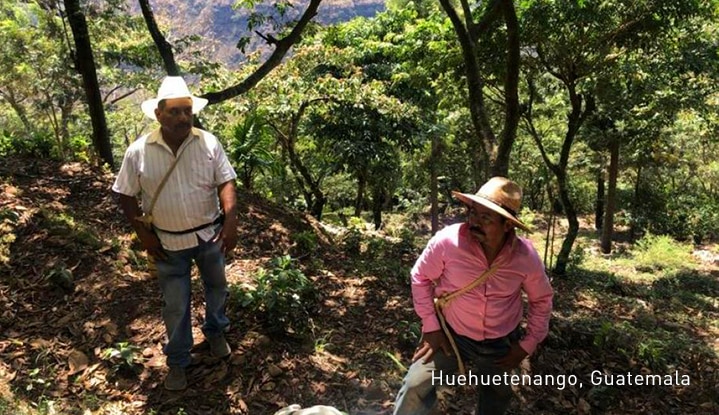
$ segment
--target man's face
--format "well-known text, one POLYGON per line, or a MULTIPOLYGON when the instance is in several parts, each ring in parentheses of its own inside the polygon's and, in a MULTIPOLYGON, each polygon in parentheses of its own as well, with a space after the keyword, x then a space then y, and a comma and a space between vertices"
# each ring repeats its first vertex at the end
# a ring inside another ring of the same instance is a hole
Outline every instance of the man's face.
POLYGON ((186 98, 177 98, 167 99, 160 103, 155 111, 156 117, 165 132, 170 134, 174 138, 183 138, 188 135, 193 124, 192 103, 192 99, 188 97, 186 98))
POLYGON ((476 203, 467 208, 467 221, 471 234, 477 242, 495 247, 502 242, 505 235, 512 227, 512 223, 499 214, 484 206, 476 203))

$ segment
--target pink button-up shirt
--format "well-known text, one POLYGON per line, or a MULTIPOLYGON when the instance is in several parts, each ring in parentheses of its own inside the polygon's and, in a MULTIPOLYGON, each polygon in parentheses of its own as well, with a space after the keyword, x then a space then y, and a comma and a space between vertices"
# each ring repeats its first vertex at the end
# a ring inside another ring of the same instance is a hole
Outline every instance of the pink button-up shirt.
MULTIPOLYGON (((526 334, 519 344, 529 354, 533 353, 539 343, 546 337, 551 313, 553 292, 539 256, 529 240, 517 236, 512 233, 492 265, 500 264, 497 272, 484 283, 454 299, 443 309, 446 320, 456 333, 477 340, 493 339, 505 336, 514 330, 523 318, 522 290, 526 295, 529 303, 526 334)), ((471 236, 465 223, 448 226, 441 230, 431 239, 412 269, 411 276, 414 307, 423 324, 423 332, 439 331, 441 327, 435 312, 433 298, 447 292, 451 292, 464 288, 489 268, 488 261, 481 247, 471 236)))

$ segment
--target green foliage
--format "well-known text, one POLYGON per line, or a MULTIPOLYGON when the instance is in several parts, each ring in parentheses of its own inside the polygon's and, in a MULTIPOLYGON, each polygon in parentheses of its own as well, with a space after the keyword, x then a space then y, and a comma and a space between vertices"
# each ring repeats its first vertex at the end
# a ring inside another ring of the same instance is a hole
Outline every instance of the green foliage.
POLYGON ((104 349, 101 354, 101 359, 108 361, 111 365, 114 372, 122 369, 136 370, 141 363, 143 359, 138 346, 125 342, 120 342, 115 344, 115 346, 104 349))
POLYGON ((318 238, 316 234, 312 231, 304 231, 298 233, 292 234, 290 238, 293 243, 292 251, 294 252, 296 257, 305 256, 314 253, 318 246, 318 238))
POLYGON ((389 248, 391 244, 388 240, 382 237, 370 237, 367 244, 365 255, 371 258, 381 258, 386 256, 389 248))
POLYGON ((255 287, 233 287, 233 296, 241 308, 255 313, 269 331, 294 334, 302 336, 307 335, 313 327, 312 314, 318 299, 318 295, 310 279, 305 276, 303 272, 295 267, 290 256, 276 257, 270 261, 269 269, 261 268, 253 276, 255 287))
POLYGON ((43 377, 43 374, 40 367, 32 368, 28 374, 29 376, 27 381, 26 390, 31 391, 37 389, 45 390, 48 386, 48 380, 43 377))
POLYGON ((694 260, 691 254, 691 246, 677 242, 669 236, 647 234, 640 240, 636 244, 633 250, 634 260, 638 269, 659 270, 679 270, 685 268, 689 268, 694 264, 694 260))
POLYGON ((358 256, 361 254, 362 248, 363 235, 361 230, 357 227, 351 225, 348 230, 344 234, 342 238, 342 242, 343 248, 345 253, 351 256, 358 256))
POLYGON ((623 321, 617 324, 605 320, 595 334, 593 345, 604 350, 616 350, 629 360, 635 360, 655 371, 661 371, 666 370, 668 364, 676 364, 682 360, 682 352, 691 348, 691 340, 683 335, 658 328, 650 330, 644 330, 627 321, 623 321))
POLYGON ((653 282, 652 286, 651 295, 655 300, 660 300, 669 301, 675 304, 694 308, 706 312, 719 312, 719 282, 712 276, 685 270, 668 275, 653 282))
POLYGON ((13 242, 15 241, 16 237, 14 230, 18 225, 20 218, 19 214, 15 210, 5 207, 0 209, 0 265, 7 263, 10 259, 10 249, 13 242))
POLYGON ((277 161, 271 150, 274 143, 268 127, 260 115, 254 112, 246 115, 244 119, 231 127, 230 138, 227 151, 230 159, 238 172, 243 186, 248 190, 253 190, 256 175, 277 172, 279 168, 277 161))
POLYGON ((385 354, 397 367, 400 373, 406 373, 408 369, 395 355, 389 352, 385 352, 385 354))
POLYGON ((96 250, 102 248, 102 243, 97 235, 91 228, 80 222, 78 222, 66 212, 56 213, 47 209, 41 209, 41 214, 45 225, 51 234, 66 238, 70 238, 75 242, 85 245, 96 250))
POLYGON ((17 409, 12 403, 11 401, 7 400, 4 396, 0 395, 0 415, 9 415, 14 412, 10 412, 12 411, 16 411, 17 409))
POLYGON ((23 133, 12 133, 5 130, 0 137, 0 157, 17 156, 23 157, 46 158, 57 158, 58 156, 54 148, 54 144, 51 135, 38 133, 28 136, 23 133))
POLYGON ((399 322, 397 328, 400 342, 406 349, 411 349, 419 344, 422 334, 422 330, 421 322, 417 321, 409 321, 403 320, 399 322))

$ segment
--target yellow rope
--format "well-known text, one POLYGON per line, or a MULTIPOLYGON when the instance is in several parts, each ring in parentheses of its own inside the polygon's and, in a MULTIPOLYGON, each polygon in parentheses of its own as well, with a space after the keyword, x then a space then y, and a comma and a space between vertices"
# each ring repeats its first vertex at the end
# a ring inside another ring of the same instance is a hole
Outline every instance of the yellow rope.
POLYGON ((483 273, 479 277, 463 288, 450 293, 446 293, 434 299, 434 304, 442 329, 449 341, 457 360, 459 373, 462 375, 466 374, 464 364, 462 360, 456 343, 448 327, 443 313, 443 309, 448 306, 453 299, 473 289, 483 283, 499 269, 499 264, 495 264, 494 266, 488 269, 483 273))

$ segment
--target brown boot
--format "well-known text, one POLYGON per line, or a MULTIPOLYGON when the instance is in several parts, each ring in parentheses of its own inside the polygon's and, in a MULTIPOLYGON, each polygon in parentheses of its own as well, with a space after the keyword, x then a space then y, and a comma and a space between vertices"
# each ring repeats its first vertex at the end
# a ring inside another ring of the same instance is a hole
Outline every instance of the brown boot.
POLYGON ((168 374, 164 382, 164 386, 166 390, 173 391, 178 391, 183 390, 187 388, 187 380, 185 370, 185 368, 177 366, 171 366, 168 374))
POLYGON ((211 356, 218 358, 222 358, 226 357, 230 355, 231 351, 230 347, 225 338, 223 334, 218 335, 207 338, 210 346, 211 356))

